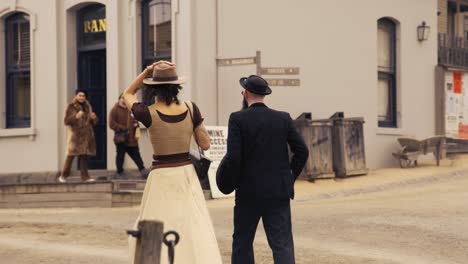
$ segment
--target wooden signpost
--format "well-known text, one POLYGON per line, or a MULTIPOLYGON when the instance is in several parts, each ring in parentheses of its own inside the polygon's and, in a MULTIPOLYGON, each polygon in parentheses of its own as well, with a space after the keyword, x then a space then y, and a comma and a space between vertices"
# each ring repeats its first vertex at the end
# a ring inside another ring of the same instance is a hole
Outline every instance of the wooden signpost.
MULTIPOLYGON (((260 76, 265 75, 297 75, 301 72, 299 67, 261 67, 261 52, 257 51, 255 57, 229 58, 217 59, 217 66, 230 66, 249 65, 256 64, 256 74, 260 76)), ((264 80, 266 80, 270 86, 300 86, 300 79, 286 78, 269 78, 264 80)))
POLYGON ((222 59, 218 59, 217 64, 218 62, 218 66, 228 66, 243 65, 256 64, 256 57, 247 57, 245 58, 240 58, 222 59))
POLYGON ((272 86, 300 86, 300 80, 298 79, 273 79, 265 78, 265 79, 271 87, 272 86))
POLYGON ((294 75, 299 74, 299 68, 297 67, 264 67, 260 69, 262 75, 294 75))

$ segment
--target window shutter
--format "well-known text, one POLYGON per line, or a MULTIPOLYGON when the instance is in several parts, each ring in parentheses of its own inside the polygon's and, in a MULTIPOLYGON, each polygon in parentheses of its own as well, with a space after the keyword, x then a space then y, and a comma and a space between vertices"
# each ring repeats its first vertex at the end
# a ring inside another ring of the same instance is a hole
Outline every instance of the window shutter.
POLYGON ((19 60, 19 64, 21 65, 25 65, 25 66, 30 64, 30 46, 31 48, 30 41, 30 25, 28 21, 24 21, 19 24, 19 31, 20 41, 18 49, 19 49, 21 55, 19 60))

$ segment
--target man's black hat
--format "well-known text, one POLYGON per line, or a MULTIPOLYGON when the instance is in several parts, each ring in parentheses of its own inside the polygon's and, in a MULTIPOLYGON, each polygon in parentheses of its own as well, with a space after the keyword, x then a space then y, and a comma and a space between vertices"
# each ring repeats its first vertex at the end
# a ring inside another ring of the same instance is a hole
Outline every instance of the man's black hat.
POLYGON ((262 95, 268 95, 272 93, 271 89, 268 85, 267 81, 261 77, 256 75, 251 75, 248 77, 244 77, 240 79, 240 83, 242 87, 246 89, 246 90, 255 94, 262 95))
POLYGON ((232 164, 229 161, 227 155, 225 155, 221 161, 217 170, 216 175, 216 183, 218 187, 218 188, 222 193, 227 195, 231 193, 237 188, 238 184, 240 171, 239 168, 234 168, 232 164))

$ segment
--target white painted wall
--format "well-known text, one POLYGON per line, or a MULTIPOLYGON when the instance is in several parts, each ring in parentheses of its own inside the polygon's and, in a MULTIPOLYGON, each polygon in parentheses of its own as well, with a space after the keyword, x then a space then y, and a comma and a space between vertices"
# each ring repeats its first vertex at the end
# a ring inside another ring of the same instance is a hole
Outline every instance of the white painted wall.
MULTIPOLYGON (((434 67, 437 63, 437 0, 401 0, 315 1, 297 0, 293 1, 249 0, 228 1, 214 0, 173 0, 173 57, 178 66, 179 74, 190 78, 182 93, 183 99, 191 99, 198 103, 208 125, 226 124, 229 113, 240 108, 241 95, 238 78, 255 73, 255 66, 216 67, 216 58, 255 56, 257 49, 262 52, 262 65, 273 67, 281 66, 300 67, 301 75, 289 77, 301 79, 301 87, 273 87, 273 93, 267 101, 271 107, 290 112, 294 118, 302 112, 312 112, 314 118, 326 118, 337 111, 344 111, 347 117, 362 116, 366 119, 365 130, 367 161, 371 168, 395 165, 390 153, 397 147, 396 138, 400 135, 407 134, 422 138, 433 135, 435 126, 434 87, 434 67), (398 129, 378 129, 377 121, 377 20, 382 17, 390 17, 399 21, 399 73, 398 77, 400 124, 398 129), (416 28, 424 19, 432 30, 428 41, 417 42, 416 28)), ((32 55, 34 59, 34 119, 35 137, 30 138, 31 131, 25 131, 26 136, 6 137, 0 128, 0 173, 48 171, 58 171, 63 166, 65 147, 65 128, 63 124, 63 112, 75 87, 76 77, 73 17, 74 8, 92 1, 72 0, 2 0, 0 4, 0 17, 17 8, 29 9, 36 20, 32 55)), ((107 28, 107 106, 110 111, 119 94, 141 70, 140 9, 138 0, 100 0, 95 2, 106 4, 107 28)), ((152 150, 144 131, 140 146, 146 166, 150 165, 152 150)), ((113 132, 108 129, 108 169, 114 169, 114 145, 112 141, 113 132)), ((135 167, 131 161, 126 166, 135 167)), ((0 80, 0 86, 4 85, 4 80, 0 80)))
MULTIPOLYGON (((57 27, 56 0, 45 0, 41 1, 27 0, 19 0, 17 1, 0 1, 0 15, 2 19, 16 11, 21 11, 30 14, 31 36, 31 57, 32 115, 32 127, 34 131, 0 129, 0 172, 46 171, 55 169, 58 165, 57 140, 58 136, 57 125, 59 121, 56 113, 60 110, 57 107, 58 96, 56 91, 57 83, 57 38, 57 27), (5 137, 6 134, 14 134, 14 137, 5 137)), ((5 78, 0 79, 1 91, 5 90, 5 78)), ((3 99, 0 103, 4 109, 5 102, 3 99)), ((5 58, 0 58, 3 64, 5 58)))
MULTIPOLYGON (((367 160, 370 168, 395 165, 390 153, 397 147, 396 136, 407 134, 422 138, 435 134, 434 81, 434 67, 437 63, 437 38, 435 30, 437 23, 437 0, 421 0, 409 1, 403 0, 317 1, 273 1, 261 0, 255 1, 239 0, 237 1, 218 1, 218 56, 224 58, 255 56, 255 51, 260 50, 262 54, 262 66, 300 67, 301 87, 273 87, 273 94, 267 98, 268 106, 290 112, 294 118, 302 112, 312 112, 313 118, 327 118, 337 111, 343 111, 347 117, 363 116, 366 120, 365 129, 367 160), (399 73, 398 77, 399 105, 399 129, 378 129, 377 124, 377 20, 383 17, 391 17, 399 22, 399 73), (418 42, 415 29, 423 20, 434 29, 428 41, 418 42)), ((220 100, 219 115, 220 124, 226 124, 230 112, 239 109, 241 97, 238 79, 243 76, 255 73, 255 65, 220 67, 218 71, 218 90, 221 96, 220 100)), ((269 78, 280 77, 298 78, 297 76, 264 76, 269 78)), ((212 124, 216 120, 208 119, 212 124)))

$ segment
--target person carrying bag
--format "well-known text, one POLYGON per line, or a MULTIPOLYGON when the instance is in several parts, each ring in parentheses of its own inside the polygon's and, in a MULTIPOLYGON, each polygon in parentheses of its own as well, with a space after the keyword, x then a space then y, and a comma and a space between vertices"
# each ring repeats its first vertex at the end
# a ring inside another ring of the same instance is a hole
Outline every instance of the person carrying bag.
MULTIPOLYGON (((203 189, 209 189, 208 180, 208 174, 209 168, 212 162, 212 160, 208 158, 203 154, 201 150, 198 142, 195 137, 194 137, 197 147, 197 151, 194 153, 191 151, 189 155, 191 159, 203 189)), ((193 123, 193 116, 192 111, 190 107, 187 103, 185 103, 188 109, 193 126, 193 131, 195 131, 195 126, 193 123)))
POLYGON ((117 172, 114 179, 129 179, 124 173, 123 165, 126 152, 130 156, 137 166, 142 179, 146 179, 149 172, 145 168, 144 163, 141 157, 138 144, 139 134, 139 126, 137 121, 132 116, 125 103, 121 95, 118 102, 113 107, 109 115, 109 126, 115 133, 114 138, 114 142, 116 146, 116 166, 117 172))

